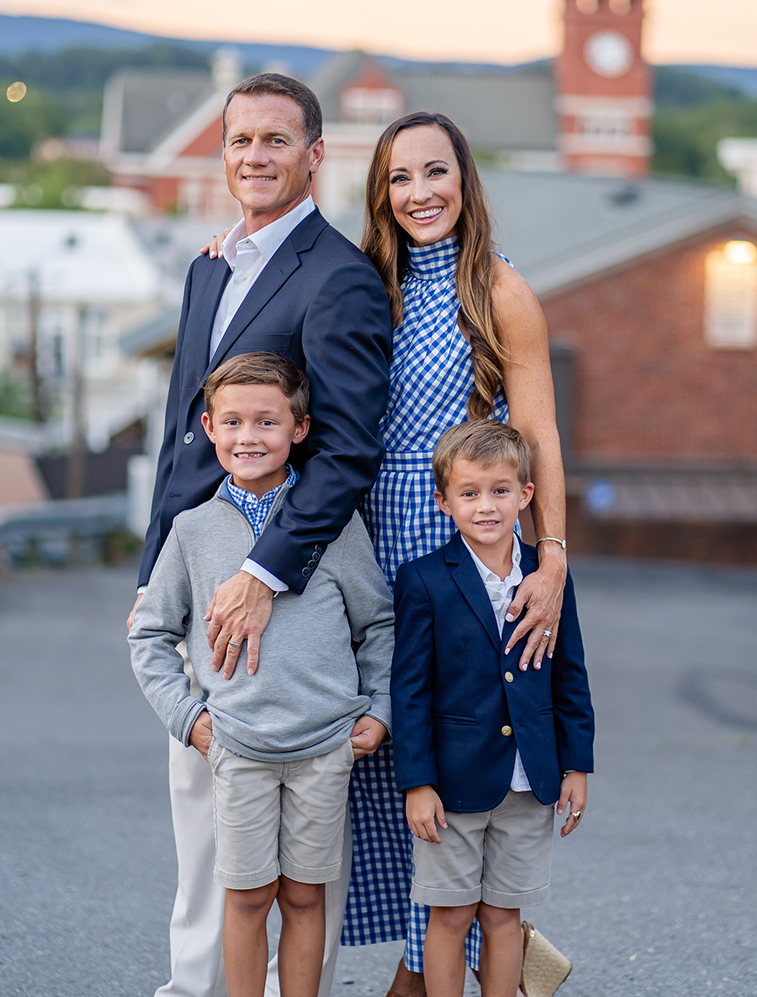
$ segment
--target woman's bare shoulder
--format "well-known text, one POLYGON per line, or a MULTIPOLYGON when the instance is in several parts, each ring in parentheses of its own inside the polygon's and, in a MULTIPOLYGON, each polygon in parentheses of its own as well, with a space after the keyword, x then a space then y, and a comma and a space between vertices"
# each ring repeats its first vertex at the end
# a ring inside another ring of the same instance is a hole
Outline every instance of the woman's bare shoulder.
POLYGON ((505 327, 512 322, 521 322, 525 319, 536 321, 543 320, 541 308, 536 297, 526 280, 507 262, 495 254, 494 277, 492 290, 494 309, 500 323, 505 327))

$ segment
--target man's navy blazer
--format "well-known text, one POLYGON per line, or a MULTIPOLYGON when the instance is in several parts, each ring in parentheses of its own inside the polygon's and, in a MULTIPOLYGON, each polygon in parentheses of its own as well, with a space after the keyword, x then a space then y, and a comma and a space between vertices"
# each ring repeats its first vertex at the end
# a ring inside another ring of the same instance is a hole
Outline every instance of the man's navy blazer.
MULTIPOLYGON (((593 771, 594 721, 572 581, 568 574, 555 653, 551 660, 545 656, 540 670, 517 668, 527 638, 518 642, 506 657, 503 651, 517 622, 504 624, 502 637, 483 581, 459 533, 446 546, 399 568, 395 592, 396 629, 391 684, 395 773, 399 791, 426 784, 436 788, 444 806, 453 812, 483 812, 495 808, 505 797, 511 783, 517 746, 533 792, 539 801, 547 806, 559 799, 562 771, 593 771)), ((521 566, 524 576, 539 568, 536 549, 521 542, 521 566)))
POLYGON ((224 474, 200 421, 205 410, 202 387, 210 372, 231 357, 253 351, 271 351, 291 358, 311 380, 311 429, 304 443, 293 451, 292 460, 303 476, 255 547, 255 560, 295 591, 302 592, 326 545, 339 534, 374 481, 384 453, 377 426, 386 409, 392 329, 387 295, 378 273, 364 255, 325 221, 317 208, 296 227, 263 269, 229 325, 212 360, 208 357, 214 317, 231 270, 225 260, 201 256, 193 261, 187 277, 154 494, 151 522, 147 532, 138 584, 145 585, 176 515, 211 498, 224 474))

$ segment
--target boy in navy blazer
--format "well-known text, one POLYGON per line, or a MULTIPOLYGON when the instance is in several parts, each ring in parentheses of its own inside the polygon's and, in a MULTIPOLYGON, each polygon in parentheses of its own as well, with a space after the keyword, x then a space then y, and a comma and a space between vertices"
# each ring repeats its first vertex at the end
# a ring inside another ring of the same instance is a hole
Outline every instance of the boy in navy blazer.
POLYGON ((415 837, 412 900, 432 907, 423 956, 428 997, 462 995, 464 983, 464 938, 475 916, 483 933, 480 976, 483 992, 515 996, 520 978, 523 947, 519 908, 548 898, 554 813, 568 813, 562 836, 577 828, 586 804, 586 773, 593 771, 594 722, 572 581, 568 574, 555 655, 533 669, 521 672, 515 665, 522 650, 517 643, 509 660, 503 651, 517 621, 506 622, 507 609, 523 576, 538 569, 537 551, 514 535, 516 520, 533 495, 527 446, 516 430, 492 420, 476 420, 454 427, 443 434, 434 452, 435 499, 443 512, 453 518, 459 531, 445 547, 400 567, 395 590, 396 640, 391 679, 397 789, 406 793, 407 820, 415 837))

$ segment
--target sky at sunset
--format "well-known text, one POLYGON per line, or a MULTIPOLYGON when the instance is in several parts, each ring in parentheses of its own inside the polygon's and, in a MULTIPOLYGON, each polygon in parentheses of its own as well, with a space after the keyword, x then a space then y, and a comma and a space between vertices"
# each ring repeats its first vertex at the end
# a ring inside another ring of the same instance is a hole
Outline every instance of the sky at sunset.
MULTIPOLYGON (((393 0, 282 0, 264 5, 253 0, 226 0, 212 5, 205 0, 0 0, 0 13, 65 17, 175 37, 307 44, 331 48, 359 47, 374 52, 429 59, 455 59, 517 62, 555 54, 560 44, 560 0, 393 0)), ((651 63, 708 62, 757 67, 757 0, 647 0, 645 51, 651 63)))

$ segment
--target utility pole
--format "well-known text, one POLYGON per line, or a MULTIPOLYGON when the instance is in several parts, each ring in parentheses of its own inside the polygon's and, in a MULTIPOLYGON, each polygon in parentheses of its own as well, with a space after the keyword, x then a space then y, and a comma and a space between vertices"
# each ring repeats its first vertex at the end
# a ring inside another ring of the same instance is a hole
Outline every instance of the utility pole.
POLYGON ((30 332, 29 361, 32 402, 32 419, 39 424, 45 421, 45 407, 43 393, 43 384, 40 376, 38 359, 39 347, 39 325, 41 305, 38 271, 32 270, 29 273, 29 320, 30 332))
POLYGON ((87 307, 81 304, 77 310, 77 322, 72 381, 72 435, 68 466, 67 487, 67 498, 74 499, 83 497, 84 489, 86 450, 85 400, 84 357, 85 329, 87 314, 87 307))

